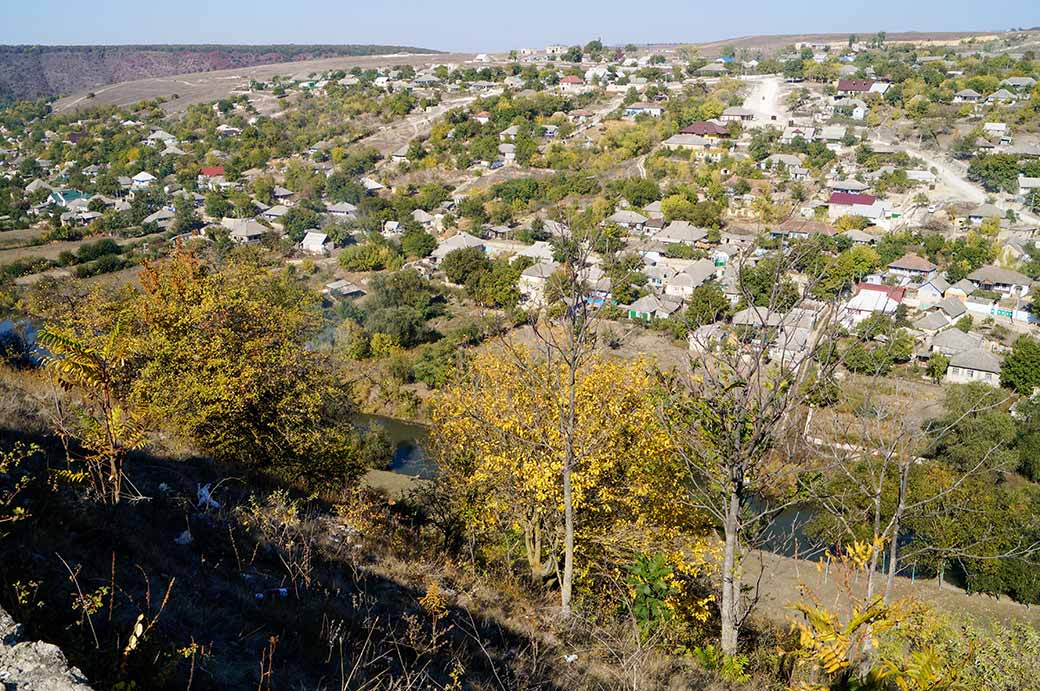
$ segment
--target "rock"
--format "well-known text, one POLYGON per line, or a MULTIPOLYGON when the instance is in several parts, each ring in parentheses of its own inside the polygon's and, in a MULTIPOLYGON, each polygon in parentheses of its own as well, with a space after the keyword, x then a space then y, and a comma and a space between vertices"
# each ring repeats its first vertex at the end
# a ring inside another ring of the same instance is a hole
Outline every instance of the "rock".
POLYGON ((39 641, 29 642, 21 641, 23 630, 4 610, 0 609, 0 687, 7 691, 92 691, 86 678, 78 669, 70 666, 58 646, 39 641))

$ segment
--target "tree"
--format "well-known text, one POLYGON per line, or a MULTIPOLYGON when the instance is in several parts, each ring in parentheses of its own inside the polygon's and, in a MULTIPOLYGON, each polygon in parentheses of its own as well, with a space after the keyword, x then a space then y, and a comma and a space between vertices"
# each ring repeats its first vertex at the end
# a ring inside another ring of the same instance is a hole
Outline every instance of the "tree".
POLYGON ((202 225, 195 211, 193 203, 181 195, 174 200, 175 212, 174 222, 172 226, 173 230, 179 233, 184 233, 196 229, 202 225))
POLYGON ((972 160, 968 170, 968 179, 982 185, 988 192, 1016 192, 1018 188, 1019 165, 1017 157, 1011 154, 989 154, 977 156, 972 160))
POLYGON ((406 255, 420 258, 429 256, 437 248, 437 241, 432 235, 425 231, 420 229, 411 229, 403 234, 401 238, 401 243, 402 249, 406 255))
POLYGON ((855 245, 827 261, 823 271, 823 275, 815 290, 816 294, 821 297, 830 298, 835 296, 873 271, 880 265, 880 255, 872 248, 862 245, 855 245))
POLYGON ((334 173, 326 178, 325 189, 326 193, 329 199, 334 202, 345 202, 357 205, 365 196, 365 189, 361 184, 345 174, 341 173, 334 173))
POLYGON ((927 367, 927 375, 937 384, 941 383, 949 367, 950 359, 941 353, 935 352, 930 357, 927 367))
POLYGON ((658 200, 661 196, 660 188, 657 182, 650 178, 630 178, 625 180, 622 186, 622 194, 633 207, 642 208, 653 202, 658 200))
POLYGON ((379 242, 367 242, 362 244, 348 247, 341 252, 338 259, 340 266, 349 271, 377 271, 385 269, 399 269, 403 262, 401 256, 391 247, 385 243, 379 242))
MULTIPOLYGON (((799 501, 795 479, 804 471, 795 460, 801 456, 793 449, 804 423, 802 411, 814 388, 807 385, 811 373, 819 380, 832 380, 837 358, 817 357, 837 310, 833 304, 826 307, 804 350, 777 363, 771 362, 766 347, 734 347, 697 340, 690 345, 702 355, 698 361, 690 361, 690 374, 672 386, 664 414, 672 440, 687 465, 686 502, 709 515, 724 537, 717 593, 721 619, 721 649, 727 656, 737 653, 740 632, 753 608, 757 596, 745 592, 743 558, 768 531, 773 519, 785 508, 799 501)), ((743 304, 760 306, 761 323, 748 325, 747 330, 758 338, 768 338, 772 328, 769 315, 785 314, 801 300, 797 291, 779 287, 790 268, 790 258, 780 255, 762 259, 756 267, 740 266, 738 271, 743 304)))
POLYGON ((1004 360, 1001 366, 1001 385, 1014 391, 1022 396, 1031 396, 1036 388, 1040 386, 1040 342, 1028 335, 1022 335, 1014 343, 1011 351, 1004 360))
POLYGON ((413 269, 407 269, 390 273, 382 273, 373 277, 370 283, 371 292, 366 302, 367 316, 365 326, 370 334, 381 333, 392 336, 401 347, 410 348, 436 336, 435 332, 427 325, 427 321, 440 315, 443 310, 443 298, 440 293, 430 282, 413 269))
POLYGON ((472 275, 490 270, 490 262, 482 248, 478 247, 456 249, 450 252, 443 259, 440 267, 450 282, 458 284, 466 284, 472 275))
POLYGON ((965 502, 977 493, 976 484, 986 485, 1015 465, 1017 459, 1008 447, 1014 438, 1014 422, 1002 408, 1006 400, 1002 392, 980 383, 945 387, 943 415, 922 425, 911 413, 912 401, 893 408, 873 385, 860 388, 867 396, 857 403, 857 413, 853 418, 836 416, 809 432, 822 440, 815 449, 826 472, 808 484, 819 510, 809 530, 827 544, 846 544, 859 540, 871 546, 868 556, 869 572, 864 587, 868 600, 880 593, 885 602, 891 599, 895 576, 902 564, 966 557, 982 547, 982 541, 962 531, 938 535, 943 522, 962 523, 973 511, 965 502), (882 590, 875 575, 883 564, 886 577, 882 590), (851 436, 857 440, 855 445, 841 444, 851 436), (907 533, 915 536, 913 545, 907 546, 907 533))
POLYGON ((297 243, 301 242, 308 231, 317 229, 320 223, 320 218, 316 212, 302 205, 294 205, 282 218, 282 223, 286 235, 292 242, 297 243))
POLYGON ((134 303, 138 344, 143 363, 132 385, 131 402, 149 410, 153 418, 170 425, 202 451, 218 459, 270 471, 282 477, 315 487, 338 488, 356 481, 362 471, 358 437, 350 422, 354 404, 346 398, 325 355, 307 346, 322 328, 320 297, 285 272, 268 270, 245 256, 216 271, 187 252, 177 252, 171 259, 145 266, 140 275, 142 292, 134 303))
POLYGON ((565 569, 569 542, 587 580, 599 561, 627 548, 618 538, 640 523, 646 529, 684 526, 695 541, 701 538, 694 517, 681 509, 676 492, 683 470, 659 421, 655 379, 646 362, 615 360, 589 354, 573 372, 564 361, 550 361, 516 343, 506 342, 499 348, 478 354, 459 378, 432 402, 432 436, 446 484, 457 490, 472 531, 488 540, 515 531, 525 553, 530 579, 537 584, 565 569), (579 531, 568 533, 568 512, 579 531), (559 482, 570 464, 570 483, 559 482), (608 552, 603 546, 607 538, 616 541, 608 552))
POLYGON ((212 218, 219 219, 228 216, 231 206, 225 197, 217 191, 211 191, 205 196, 204 207, 205 213, 212 218))
POLYGON ((254 179, 252 186, 253 194, 257 200, 264 204, 272 204, 274 200, 274 194, 275 182, 272 176, 268 175, 261 175, 254 179))
POLYGON ((58 403, 57 427, 71 461, 72 435, 79 438, 86 452, 84 460, 95 491, 105 502, 119 503, 122 497, 123 467, 127 454, 144 443, 144 428, 139 413, 128 407, 122 399, 124 379, 127 373, 131 342, 126 319, 119 320, 105 337, 102 345, 95 346, 57 328, 49 327, 39 332, 38 340, 49 352, 44 363, 65 390, 77 389, 84 399, 76 428, 72 431, 64 421, 64 404, 58 403))
POLYGON ((717 322, 727 314, 730 308, 730 304, 720 285, 714 282, 710 282, 694 288, 687 302, 687 308, 683 316, 684 321, 689 329, 692 330, 704 325, 717 322))
POLYGON ((737 272, 743 301, 748 305, 771 306, 779 312, 786 312, 800 300, 798 288, 787 274, 791 268, 786 261, 775 255, 765 257, 753 266, 742 265, 737 272))

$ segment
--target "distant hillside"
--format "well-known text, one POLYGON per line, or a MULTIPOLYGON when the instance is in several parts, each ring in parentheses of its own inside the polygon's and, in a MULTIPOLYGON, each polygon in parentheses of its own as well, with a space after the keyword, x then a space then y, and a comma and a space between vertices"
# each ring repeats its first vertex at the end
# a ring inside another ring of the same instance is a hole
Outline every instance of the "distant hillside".
POLYGON ((0 101, 57 96, 123 81, 302 60, 332 57, 379 55, 405 52, 412 53, 434 53, 438 51, 401 46, 360 45, 142 45, 138 46, 0 46, 0 101))

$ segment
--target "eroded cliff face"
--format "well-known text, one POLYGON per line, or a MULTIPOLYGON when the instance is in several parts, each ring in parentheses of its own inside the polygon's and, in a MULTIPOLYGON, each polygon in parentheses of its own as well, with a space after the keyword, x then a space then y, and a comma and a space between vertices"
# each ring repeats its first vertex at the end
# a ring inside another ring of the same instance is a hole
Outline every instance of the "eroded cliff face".
POLYGON ((63 653, 57 646, 39 641, 25 641, 22 637, 22 629, 4 610, 0 608, 0 686, 6 691, 92 691, 86 679, 78 669, 70 667, 63 653))
POLYGON ((133 80, 327 57, 376 55, 400 52, 429 52, 422 49, 399 46, 342 45, 338 46, 9 46, 0 46, 0 101, 54 97, 101 87, 108 84, 133 80))

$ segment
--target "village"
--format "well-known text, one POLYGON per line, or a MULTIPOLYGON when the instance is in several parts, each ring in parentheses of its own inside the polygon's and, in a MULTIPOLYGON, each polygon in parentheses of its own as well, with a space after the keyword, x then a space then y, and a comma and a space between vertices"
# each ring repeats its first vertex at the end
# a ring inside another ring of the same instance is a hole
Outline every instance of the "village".
MULTIPOLYGON (((735 9, 662 4, 638 26, 608 4, 524 8, 512 21, 446 3, 331 4, 292 7, 297 22, 230 2, 154 22, 86 13, 71 45, 0 45, 0 635, 0 679, 18 689, 487 689, 1012 691, 1040 685, 1040 116, 1040 28, 988 29, 1030 11, 944 7, 932 31, 891 32, 823 2, 810 19, 765 3, 735 9), (111 36, 158 39, 157 45, 100 44, 111 36), (192 43, 173 43, 177 21, 192 43)), ((874 20, 911 25, 932 8, 877 6, 874 20)), ((27 27, 8 34, 30 42, 56 25, 22 9, 27 27)))
POLYGON ((1000 41, 920 46, 849 37, 848 44, 793 45, 775 55, 727 50, 712 59, 680 46, 654 51, 589 44, 474 56, 467 62, 290 76, 240 85, 219 102, 167 117, 158 104, 25 120, 20 131, 5 123, 0 165, 11 193, 3 223, 37 229, 5 273, 17 287, 47 279, 132 271, 136 262, 182 244, 277 246, 287 264, 307 264, 330 303, 364 301, 372 275, 405 268, 461 288, 467 272, 444 270, 464 256, 483 255, 505 285, 494 298, 468 291, 480 308, 527 311, 551 308, 563 241, 575 234, 571 219, 602 236, 587 268, 588 300, 621 325, 650 327, 668 344, 680 338, 694 354, 741 330, 745 342, 768 347, 773 360, 794 362, 825 310, 850 335, 875 325, 860 347, 869 354, 876 340, 911 339, 913 347, 885 366, 924 366, 935 381, 1000 383, 1001 361, 1018 336, 1035 330, 1032 287, 1040 262, 1035 240, 1040 202, 1040 118, 1031 52, 1012 52, 1000 41), (755 270, 810 250, 816 263, 786 261, 773 283, 791 282, 800 298, 787 304, 748 284, 755 270), (96 258, 64 253, 32 258, 47 240, 73 248, 98 237, 111 238, 96 258), (309 112, 292 142, 265 143, 302 112, 309 112), (353 119, 320 111, 330 100, 348 101, 353 119), (698 306, 717 304, 707 316, 698 306))

